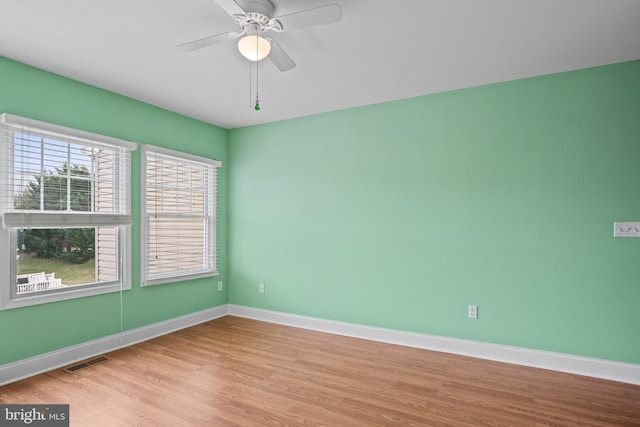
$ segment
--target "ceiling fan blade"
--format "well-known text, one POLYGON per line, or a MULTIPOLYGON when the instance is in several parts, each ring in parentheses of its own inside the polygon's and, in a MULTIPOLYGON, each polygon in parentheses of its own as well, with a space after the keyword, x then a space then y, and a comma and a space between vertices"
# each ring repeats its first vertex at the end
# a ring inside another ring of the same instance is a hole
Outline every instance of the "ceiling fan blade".
POLYGON ((214 0, 222 9, 230 15, 233 16, 241 15, 246 16, 246 12, 240 7, 236 1, 232 0, 214 0))
POLYGON ((282 27, 282 31, 286 31, 299 29, 338 22, 342 21, 343 14, 339 4, 328 4, 330 5, 323 6, 294 13, 274 18, 274 20, 279 21, 282 27))
POLYGON ((275 40, 269 38, 265 39, 271 44, 271 49, 268 57, 272 62, 280 71, 284 72, 292 69, 296 67, 295 63, 284 50, 275 40))
POLYGON ((241 35, 241 33, 233 32, 229 32, 220 34, 203 38, 189 42, 178 45, 176 48, 184 52, 189 52, 200 49, 226 41, 234 39, 241 35))

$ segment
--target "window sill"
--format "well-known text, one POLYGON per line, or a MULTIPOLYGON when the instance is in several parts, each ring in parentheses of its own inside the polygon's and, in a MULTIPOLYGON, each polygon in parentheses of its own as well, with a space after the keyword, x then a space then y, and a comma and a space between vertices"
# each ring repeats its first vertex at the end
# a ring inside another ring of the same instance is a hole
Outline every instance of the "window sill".
POLYGON ((183 282, 185 281, 203 278, 211 277, 215 277, 219 275, 219 272, 215 271, 216 272, 211 272, 191 274, 187 275, 175 276, 171 276, 160 278, 143 280, 141 287, 145 287, 159 285, 163 284, 183 282))
POLYGON ((0 302, 0 310, 5 310, 25 307, 49 303, 74 299, 91 296, 130 290, 131 288, 130 284, 126 285, 122 285, 118 283, 95 286, 80 286, 76 289, 67 289, 63 291, 44 293, 46 292, 35 292, 23 295, 29 295, 12 298, 5 294, 0 302))

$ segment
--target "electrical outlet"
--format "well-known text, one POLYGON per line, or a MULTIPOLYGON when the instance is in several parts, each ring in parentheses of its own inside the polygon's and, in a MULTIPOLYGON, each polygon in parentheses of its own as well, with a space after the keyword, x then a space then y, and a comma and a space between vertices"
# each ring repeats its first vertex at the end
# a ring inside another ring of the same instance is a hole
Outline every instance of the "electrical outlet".
POLYGON ((640 222, 614 222, 614 237, 640 237, 640 222))
POLYGON ((219 293, 221 291, 223 291, 223 281, 218 281, 218 289, 219 293))
POLYGON ((468 305, 468 318, 473 319, 477 319, 478 317, 478 306, 476 305, 468 305))
POLYGON ((264 294, 265 292, 265 287, 264 283, 259 283, 258 287, 259 293, 264 294))

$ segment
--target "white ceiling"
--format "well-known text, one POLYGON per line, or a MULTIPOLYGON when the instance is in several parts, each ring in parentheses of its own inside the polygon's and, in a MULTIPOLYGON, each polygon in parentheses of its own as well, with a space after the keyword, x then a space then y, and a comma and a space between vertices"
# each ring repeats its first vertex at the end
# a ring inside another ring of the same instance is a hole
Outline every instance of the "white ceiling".
POLYGON ((0 55, 226 128, 234 128, 450 90, 631 60, 640 59, 640 0, 273 0, 276 16, 335 2, 341 5, 345 19, 340 23, 272 35, 298 65, 293 70, 282 73, 268 60, 259 63, 260 112, 249 107, 256 95, 249 92, 249 63, 241 57, 233 41, 189 53, 177 51, 176 44, 236 29, 233 19, 211 0, 0 0, 0 55))

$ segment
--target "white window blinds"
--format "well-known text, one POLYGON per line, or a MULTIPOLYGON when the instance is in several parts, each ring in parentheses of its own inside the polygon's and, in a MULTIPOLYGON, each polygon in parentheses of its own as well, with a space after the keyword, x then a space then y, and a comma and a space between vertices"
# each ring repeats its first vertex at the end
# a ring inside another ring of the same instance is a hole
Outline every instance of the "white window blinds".
POLYGON ((92 227, 130 224, 130 176, 131 152, 138 145, 130 142, 4 113, 0 117, 2 148, 0 159, 3 173, 1 178, 0 199, 4 227, 92 227))
POLYGON ((216 233, 217 172, 221 164, 217 161, 155 147, 145 146, 143 150, 143 262, 143 285, 152 284, 217 274, 216 233))

